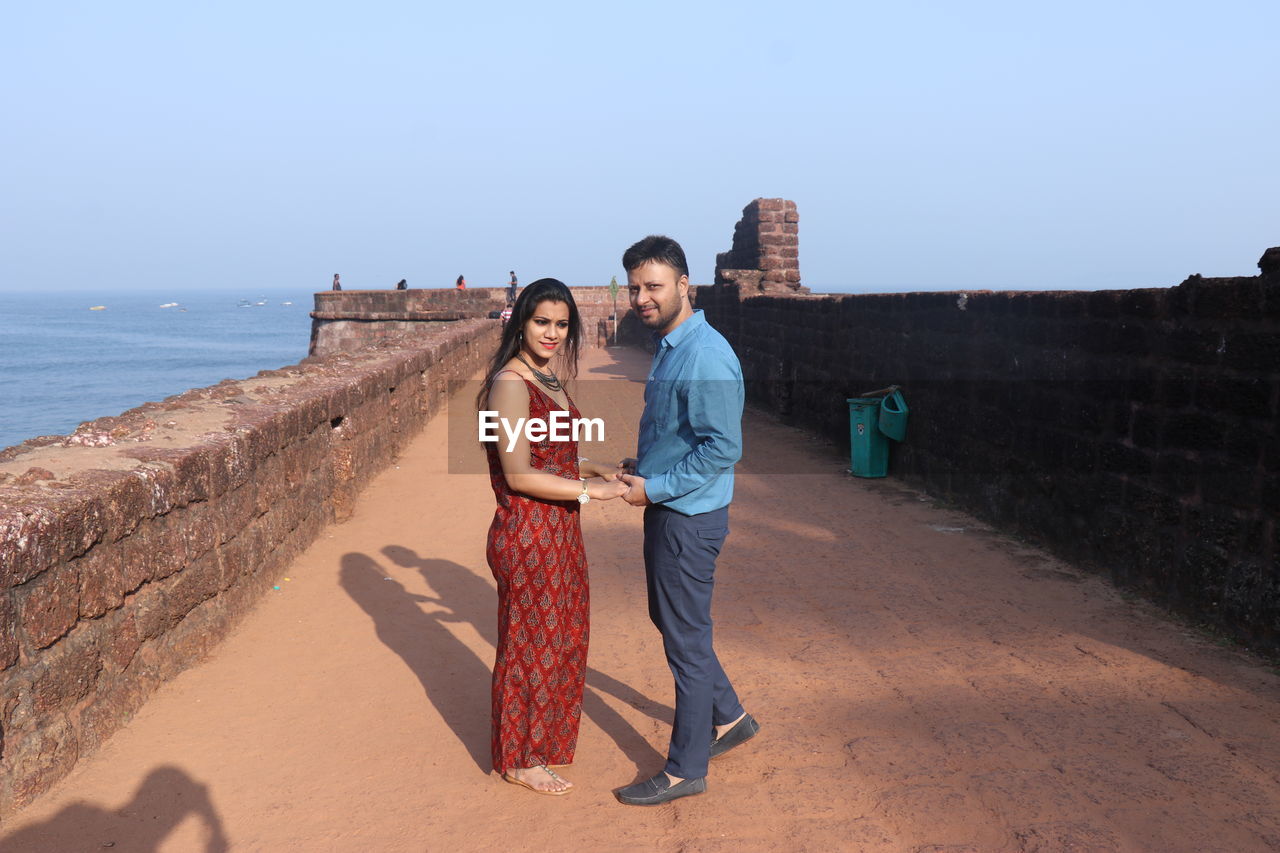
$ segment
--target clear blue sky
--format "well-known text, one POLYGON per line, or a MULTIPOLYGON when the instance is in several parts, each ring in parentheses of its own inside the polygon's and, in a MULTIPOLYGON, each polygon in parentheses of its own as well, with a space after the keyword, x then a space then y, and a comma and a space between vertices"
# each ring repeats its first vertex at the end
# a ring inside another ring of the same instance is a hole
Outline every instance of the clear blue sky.
POLYGON ((154 288, 180 296, 184 288, 325 288, 336 271, 348 287, 447 286, 462 272, 474 286, 502 284, 513 267, 524 283, 548 274, 572 284, 608 283, 627 244, 650 232, 668 233, 685 244, 695 282, 708 282, 744 205, 755 197, 786 197, 798 203, 803 282, 819 291, 976 288, 1017 289, 1168 286, 1190 274, 1251 275, 1264 248, 1280 244, 1280 49, 1280 2, 1124 2, 674 3, 170 2, 80 2, 7 4, 0 33, 4 133, 0 139, 0 289, 154 288))

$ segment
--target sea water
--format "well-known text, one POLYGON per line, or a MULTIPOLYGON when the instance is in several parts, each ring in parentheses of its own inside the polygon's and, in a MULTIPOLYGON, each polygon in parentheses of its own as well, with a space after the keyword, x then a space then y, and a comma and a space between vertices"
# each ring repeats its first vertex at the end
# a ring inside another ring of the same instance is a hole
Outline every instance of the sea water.
POLYGON ((265 290, 249 292, 221 290, 168 295, 161 293, 0 293, 0 449, 39 435, 71 433, 80 423, 223 380, 249 378, 259 371, 295 364, 308 355, 313 292, 265 290))

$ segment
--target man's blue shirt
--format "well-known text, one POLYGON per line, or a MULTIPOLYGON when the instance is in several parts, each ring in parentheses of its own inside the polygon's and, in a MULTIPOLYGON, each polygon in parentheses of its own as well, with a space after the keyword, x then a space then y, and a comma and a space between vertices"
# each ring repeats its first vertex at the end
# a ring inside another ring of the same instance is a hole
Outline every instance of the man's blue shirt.
POLYGON ((733 492, 733 466, 742 456, 741 422, 744 402, 743 380, 739 360, 724 337, 707 323, 700 309, 665 336, 656 336, 657 347, 645 389, 645 408, 639 425, 637 473, 644 478, 648 498, 688 516, 711 511, 730 504, 733 492))

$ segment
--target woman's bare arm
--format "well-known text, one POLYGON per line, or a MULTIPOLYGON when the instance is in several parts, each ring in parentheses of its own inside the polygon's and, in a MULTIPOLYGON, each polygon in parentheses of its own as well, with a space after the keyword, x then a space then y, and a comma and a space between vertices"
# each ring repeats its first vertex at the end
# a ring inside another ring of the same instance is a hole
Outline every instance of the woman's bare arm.
MULTIPOLYGON (((508 450, 508 442, 504 432, 498 446, 499 460, 505 479, 511 489, 531 497, 547 500, 573 500, 581 493, 582 486, 579 480, 570 480, 534 468, 531 463, 529 443, 524 429, 519 429, 517 438, 508 450)), ((524 380, 513 372, 498 373, 490 391, 488 404, 506 424, 526 423, 529 416, 529 392, 524 380)), ((594 500, 607 500, 619 496, 627 490, 626 485, 616 480, 603 481, 588 479, 587 494, 594 500)))

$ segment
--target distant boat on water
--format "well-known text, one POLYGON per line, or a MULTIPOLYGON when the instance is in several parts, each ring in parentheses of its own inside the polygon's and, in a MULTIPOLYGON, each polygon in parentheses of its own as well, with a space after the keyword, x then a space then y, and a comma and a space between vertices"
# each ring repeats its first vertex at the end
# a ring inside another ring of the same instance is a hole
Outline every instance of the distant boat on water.
POLYGON ((243 308, 244 307, 252 307, 252 303, 246 299, 241 299, 238 303, 237 307, 243 308))
POLYGON ((293 305, 293 302, 289 301, 285 301, 281 303, 284 306, 289 306, 293 305))
POLYGON ((98 305, 100 306, 91 306, 88 310, 95 311, 105 310, 106 306, 98 305))
POLYGON ((176 302, 172 302, 168 303, 164 303, 159 306, 161 308, 169 308, 176 307, 180 304, 176 302))

